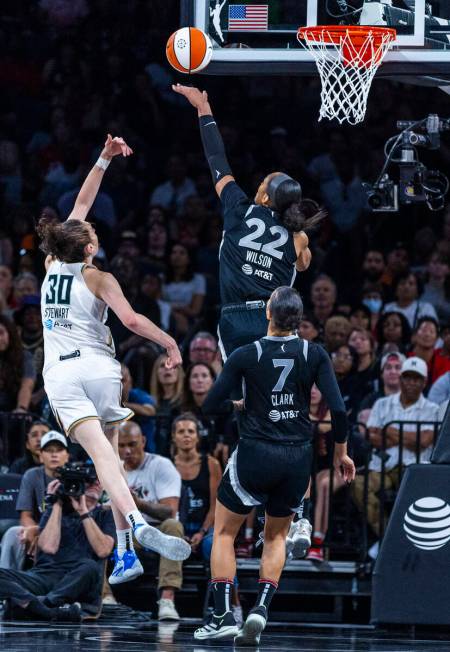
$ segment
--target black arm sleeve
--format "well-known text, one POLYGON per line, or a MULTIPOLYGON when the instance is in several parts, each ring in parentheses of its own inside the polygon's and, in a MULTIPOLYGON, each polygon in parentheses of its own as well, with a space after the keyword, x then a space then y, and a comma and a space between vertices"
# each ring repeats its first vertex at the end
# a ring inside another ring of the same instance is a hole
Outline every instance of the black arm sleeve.
POLYGON ((233 411, 233 403, 229 398, 232 391, 241 386, 243 376, 243 372, 247 358, 246 351, 247 347, 243 347, 233 352, 226 362, 221 373, 218 377, 208 395, 202 407, 202 411, 205 415, 223 413, 229 413, 233 411))
POLYGON ((199 117, 200 132, 204 150, 211 172, 214 185, 225 176, 232 175, 232 172, 226 156, 224 145, 222 138, 216 123, 212 115, 208 115, 199 117))
POLYGON ((330 410, 332 423, 332 430, 335 442, 340 443, 346 442, 349 428, 347 415, 344 403, 331 362, 325 350, 320 347, 316 349, 318 356, 318 364, 316 374, 314 381, 321 392, 330 410))

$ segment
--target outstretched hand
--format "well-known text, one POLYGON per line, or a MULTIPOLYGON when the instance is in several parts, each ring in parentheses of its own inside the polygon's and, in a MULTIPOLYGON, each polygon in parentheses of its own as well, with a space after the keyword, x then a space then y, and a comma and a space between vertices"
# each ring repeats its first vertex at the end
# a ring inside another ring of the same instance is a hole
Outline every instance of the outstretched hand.
POLYGON ((184 86, 180 84, 172 84, 172 89, 177 93, 184 96, 190 103, 194 108, 198 109, 208 103, 208 96, 206 91, 200 91, 197 87, 192 87, 184 86))
POLYGON ((112 158, 113 157, 121 154, 125 157, 129 156, 133 154, 133 150, 127 145, 123 138, 119 137, 112 137, 111 134, 108 134, 107 139, 105 143, 103 152, 102 153, 112 158))

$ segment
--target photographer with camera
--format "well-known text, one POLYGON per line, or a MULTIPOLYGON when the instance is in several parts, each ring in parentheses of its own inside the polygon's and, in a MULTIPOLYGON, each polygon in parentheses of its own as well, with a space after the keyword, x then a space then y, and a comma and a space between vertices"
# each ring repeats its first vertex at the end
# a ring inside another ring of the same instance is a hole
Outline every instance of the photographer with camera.
POLYGON ((1 543, 0 568, 14 569, 19 570, 23 567, 26 555, 34 559, 39 531, 39 522, 44 510, 44 500, 47 486, 55 477, 56 469, 69 461, 68 444, 64 435, 54 430, 50 430, 40 437, 40 449, 39 453, 41 465, 29 469, 24 473, 21 483, 16 505, 16 509, 20 515, 20 525, 9 528, 3 536, 1 543))
POLYGON ((44 620, 80 621, 82 613, 80 603, 84 603, 89 610, 96 609, 100 606, 103 580, 103 560, 109 556, 113 550, 115 529, 112 512, 101 507, 99 501, 102 491, 93 466, 71 463, 57 470, 58 478, 52 480, 47 487, 46 502, 47 506, 39 524, 40 531, 36 564, 30 571, 20 571, 0 569, 0 599, 9 599, 11 603, 44 620))

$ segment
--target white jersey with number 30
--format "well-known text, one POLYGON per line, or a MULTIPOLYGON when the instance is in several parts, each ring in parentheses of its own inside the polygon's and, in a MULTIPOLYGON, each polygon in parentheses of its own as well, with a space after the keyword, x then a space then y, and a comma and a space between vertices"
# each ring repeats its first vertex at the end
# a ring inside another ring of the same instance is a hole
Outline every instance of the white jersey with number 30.
POLYGON ((86 284, 82 272, 86 265, 82 263, 64 263, 56 260, 49 267, 42 286, 41 295, 41 311, 44 335, 44 349, 45 353, 44 374, 52 366, 63 358, 81 350, 85 351, 91 349, 92 353, 99 352, 104 352, 113 356, 115 352, 113 340, 109 329, 105 324, 107 316, 107 305, 90 291, 86 284))

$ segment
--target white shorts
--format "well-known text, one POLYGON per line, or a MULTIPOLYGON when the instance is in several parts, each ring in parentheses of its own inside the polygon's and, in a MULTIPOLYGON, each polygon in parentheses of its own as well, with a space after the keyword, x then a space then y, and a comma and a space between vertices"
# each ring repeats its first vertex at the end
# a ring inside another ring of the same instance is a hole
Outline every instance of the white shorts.
POLYGON ((82 422, 93 419, 100 420, 103 426, 110 426, 131 418, 134 414, 130 409, 123 407, 121 402, 122 388, 120 363, 111 356, 93 353, 76 358, 58 362, 48 369, 44 376, 45 390, 55 417, 67 435, 71 435, 71 431, 82 422))

